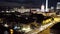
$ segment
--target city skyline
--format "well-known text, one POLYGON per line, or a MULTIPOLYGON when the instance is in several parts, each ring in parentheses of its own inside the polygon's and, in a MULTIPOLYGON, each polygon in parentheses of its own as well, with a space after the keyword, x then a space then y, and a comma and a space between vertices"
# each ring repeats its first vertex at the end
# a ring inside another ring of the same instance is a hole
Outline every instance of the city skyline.
MULTIPOLYGON (((41 6, 43 3, 45 7, 46 4, 46 0, 0 0, 0 6, 20 6, 33 7, 41 7, 41 6)), ((59 3, 60 1, 60 0, 49 0, 48 3, 49 1, 48 5, 49 9, 51 6, 56 7, 58 1, 59 3)))

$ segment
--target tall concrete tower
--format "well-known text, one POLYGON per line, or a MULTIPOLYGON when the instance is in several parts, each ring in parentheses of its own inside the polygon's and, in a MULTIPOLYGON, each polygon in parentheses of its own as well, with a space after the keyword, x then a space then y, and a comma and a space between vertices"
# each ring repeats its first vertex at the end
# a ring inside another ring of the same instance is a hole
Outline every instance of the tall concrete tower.
POLYGON ((46 0, 46 12, 48 12, 48 0, 46 0))

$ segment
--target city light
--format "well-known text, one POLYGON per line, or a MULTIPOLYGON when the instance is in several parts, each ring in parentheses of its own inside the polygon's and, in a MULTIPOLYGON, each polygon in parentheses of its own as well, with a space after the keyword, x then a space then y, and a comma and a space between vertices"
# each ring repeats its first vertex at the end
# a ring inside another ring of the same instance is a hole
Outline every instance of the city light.
POLYGON ((8 13, 9 13, 9 11, 5 11, 8 13))
POLYGON ((6 27, 8 27, 8 25, 6 24, 3 25, 6 27))
POLYGON ((32 30, 31 29, 30 27, 29 27, 27 28, 22 28, 22 30, 26 32, 26 33, 32 30))
POLYGON ((14 12, 16 11, 12 11, 10 12, 14 12))
POLYGON ((41 5, 41 10, 43 13, 45 9, 43 8, 45 8, 44 5, 41 5))
POLYGON ((51 9, 54 9, 54 7, 51 7, 51 9))
POLYGON ((0 11, 3 12, 5 11, 0 11))
POLYGON ((37 9, 37 11, 40 11, 40 9, 37 9))
POLYGON ((46 0, 46 10, 44 11, 48 12, 48 0, 46 0))
POLYGON ((13 34, 13 29, 10 29, 10 33, 13 34))

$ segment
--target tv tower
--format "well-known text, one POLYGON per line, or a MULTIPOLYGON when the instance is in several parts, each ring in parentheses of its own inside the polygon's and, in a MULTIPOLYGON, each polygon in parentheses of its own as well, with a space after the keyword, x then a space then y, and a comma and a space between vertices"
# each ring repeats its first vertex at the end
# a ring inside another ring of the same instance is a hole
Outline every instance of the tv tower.
POLYGON ((48 12, 48 0, 46 0, 46 12, 48 12))

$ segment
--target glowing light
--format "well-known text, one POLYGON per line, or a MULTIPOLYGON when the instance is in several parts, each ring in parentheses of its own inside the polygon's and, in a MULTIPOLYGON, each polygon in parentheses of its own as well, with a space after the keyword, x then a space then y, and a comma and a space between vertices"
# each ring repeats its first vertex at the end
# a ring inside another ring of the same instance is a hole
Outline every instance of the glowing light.
POLYGON ((14 12, 16 11, 12 11, 10 12, 14 12))
POLYGON ((44 12, 44 5, 41 6, 41 11, 44 12))
POLYGON ((17 29, 19 27, 15 26, 14 29, 17 29))
MULTIPOLYGON (((54 21, 50 21, 48 24, 45 25, 42 25, 39 27, 38 32, 34 32, 32 34, 36 34, 54 25, 54 24, 56 24, 56 22, 60 22, 60 18, 54 18, 54 21)), ((30 34, 31 34, 31 33, 30 34)))
POLYGON ((8 13, 10 11, 5 11, 8 13))
POLYGON ((54 18, 54 21, 59 22, 60 20, 60 18, 54 18))
POLYGON ((2 12, 4 12, 3 10, 2 12))
POLYGON ((10 33, 13 34, 13 29, 10 29, 10 33))
POLYGON ((29 28, 23 28, 22 30, 26 32, 28 32, 32 30, 29 28))
POLYGON ((48 0, 46 0, 46 12, 48 12, 48 0))
POLYGON ((6 24, 3 26, 8 27, 8 25, 6 24))
POLYGON ((41 26, 39 30, 42 31, 49 27, 50 26, 54 24, 55 23, 51 23, 47 24, 43 26, 41 26))
POLYGON ((38 8, 37 11, 40 11, 38 8))
POLYGON ((54 7, 51 7, 51 9, 54 9, 54 7))
POLYGON ((45 21, 44 19, 43 24, 47 24, 47 23, 51 22, 51 18, 46 20, 45 21))
POLYGON ((14 29, 20 29, 20 27, 15 26, 14 29))

